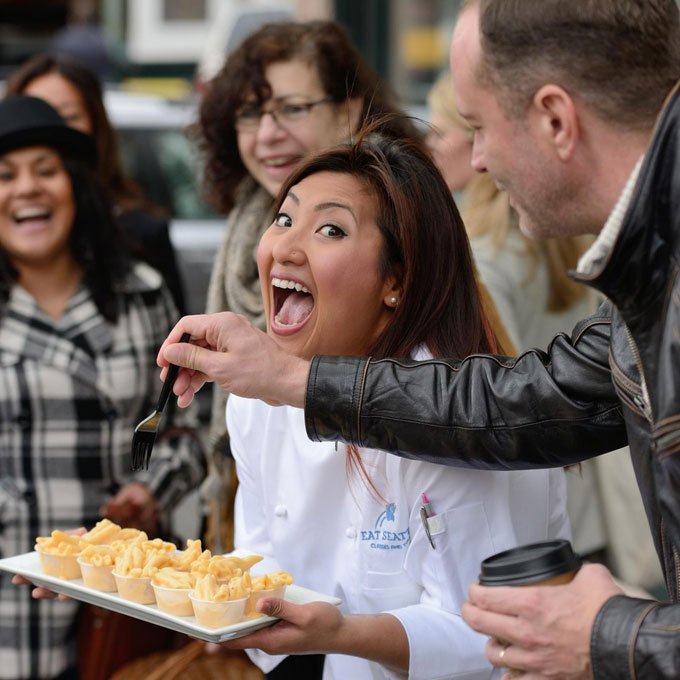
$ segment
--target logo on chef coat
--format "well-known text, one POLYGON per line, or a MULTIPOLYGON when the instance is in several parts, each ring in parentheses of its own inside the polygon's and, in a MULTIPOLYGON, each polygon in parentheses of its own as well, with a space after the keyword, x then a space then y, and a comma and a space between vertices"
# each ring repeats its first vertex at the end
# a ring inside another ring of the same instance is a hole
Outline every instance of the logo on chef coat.
POLYGON ((385 506, 385 510, 379 514, 375 524, 376 529, 380 528, 385 521, 394 522, 395 518, 396 503, 390 503, 385 506))
POLYGON ((396 503, 387 503, 383 511, 377 517, 373 530, 361 530, 361 541, 370 541, 370 548, 382 550, 401 549, 409 544, 410 540, 410 531, 408 525, 401 531, 383 528, 385 522, 395 523, 396 507, 396 503))

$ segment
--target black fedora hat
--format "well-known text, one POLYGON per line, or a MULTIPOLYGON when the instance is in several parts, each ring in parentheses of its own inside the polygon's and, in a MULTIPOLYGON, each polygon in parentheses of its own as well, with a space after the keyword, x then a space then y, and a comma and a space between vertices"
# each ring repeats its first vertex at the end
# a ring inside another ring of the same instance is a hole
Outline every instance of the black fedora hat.
POLYGON ((0 154, 30 146, 44 145, 75 156, 93 164, 96 159, 96 149, 93 137, 68 126, 58 112, 44 100, 28 96, 16 96, 0 101, 0 154))

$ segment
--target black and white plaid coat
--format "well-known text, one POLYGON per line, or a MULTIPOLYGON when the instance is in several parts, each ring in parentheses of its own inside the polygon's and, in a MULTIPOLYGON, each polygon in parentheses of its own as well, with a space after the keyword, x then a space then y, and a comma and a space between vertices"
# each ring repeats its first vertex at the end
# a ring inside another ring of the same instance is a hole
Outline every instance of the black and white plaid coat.
MULTIPOLYGON (((73 296, 60 320, 54 321, 38 308, 33 298, 22 288, 14 286, 0 323, 0 557, 32 551, 37 535, 48 535, 52 530, 94 525, 101 505, 123 485, 133 480, 146 483, 155 496, 161 512, 173 506, 186 492, 199 483, 204 474, 204 464, 189 438, 155 445, 149 472, 131 473, 131 443, 134 426, 154 409, 161 385, 155 359, 159 346, 176 320, 173 304, 156 271, 138 263, 120 291, 122 311, 115 326, 102 317, 84 285, 73 296)), ((0 571, 0 679, 52 679, 75 661, 74 621, 78 605, 75 601, 32 600, 29 587, 11 586, 9 574, 0 571)), ((182 411, 175 420, 186 416, 182 411)))

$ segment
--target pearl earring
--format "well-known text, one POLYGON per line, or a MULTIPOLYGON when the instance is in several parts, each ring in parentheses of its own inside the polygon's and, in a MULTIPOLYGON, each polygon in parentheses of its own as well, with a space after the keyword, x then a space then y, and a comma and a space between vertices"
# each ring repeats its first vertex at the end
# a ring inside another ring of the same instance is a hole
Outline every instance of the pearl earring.
POLYGON ((389 301, 391 304, 396 306, 398 302, 398 298, 394 296, 390 297, 389 301))

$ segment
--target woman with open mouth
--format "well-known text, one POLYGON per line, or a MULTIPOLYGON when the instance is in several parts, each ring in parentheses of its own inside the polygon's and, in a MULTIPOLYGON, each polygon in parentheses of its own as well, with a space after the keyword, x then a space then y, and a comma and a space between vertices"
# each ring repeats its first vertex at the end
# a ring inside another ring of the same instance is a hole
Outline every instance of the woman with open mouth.
MULTIPOLYGON (((157 347, 178 314, 158 272, 131 258, 123 247, 111 206, 94 172, 95 144, 91 136, 67 126, 57 111, 41 98, 19 96, 0 101, 0 440, 0 556, 7 557, 33 551, 36 536, 95 524, 105 514, 121 523, 150 531, 204 475, 204 464, 188 436, 159 443, 148 471, 131 474, 130 440, 135 424, 155 406, 159 391, 154 359, 157 347)), ((75 628, 79 607, 77 602, 31 598, 30 589, 11 586, 8 575, 0 575, 0 677, 9 680, 72 680, 78 677, 75 628)), ((189 418, 176 416, 173 424, 188 424, 189 418)))
POLYGON ((179 272, 176 255, 170 240, 168 219, 161 210, 146 200, 141 189, 124 171, 116 134, 106 111, 102 86, 94 72, 75 58, 65 54, 35 54, 9 74, 4 97, 26 95, 43 99, 56 109, 68 125, 93 137, 97 150, 96 171, 112 197, 116 219, 126 237, 133 244, 136 254, 162 274, 179 312, 184 313, 185 307, 184 292, 179 272))
MULTIPOLYGON (((219 212, 227 217, 224 235, 213 266, 206 307, 208 312, 232 311, 244 315, 263 331, 266 325, 255 254, 260 237, 270 224, 274 199, 289 174, 307 157, 350 138, 370 116, 399 112, 396 97, 355 48, 341 26, 334 21, 288 22, 268 24, 251 34, 229 55, 221 71, 208 83, 202 99, 196 135, 205 159, 205 179, 209 196, 219 212)), ((224 417, 226 393, 215 389, 208 438, 213 461, 220 472, 222 488, 229 485, 232 469, 224 417)), ((232 528, 231 511, 224 502, 222 527, 209 523, 215 549, 230 549, 232 528)), ((415 138, 419 135, 410 121, 400 116, 388 126, 393 134, 415 138)))
MULTIPOLYGON (((266 556, 262 570, 285 569, 293 574, 298 584, 342 598, 340 608, 323 603, 296 605, 273 598, 261 602, 260 611, 281 617, 282 622, 227 644, 230 648, 248 648, 252 659, 267 673, 287 654, 325 653, 323 679, 426 678, 500 678, 485 659, 485 638, 467 627, 460 616, 469 583, 476 582, 481 559, 524 542, 569 536, 563 470, 515 472, 472 471, 394 457, 383 452, 309 441, 302 409, 232 396, 227 405, 227 423, 240 482, 235 507, 235 547, 266 556)), ((418 146, 368 131, 353 144, 337 147, 305 162, 281 188, 273 221, 260 240, 257 259, 267 323, 267 334, 285 351, 307 359, 316 354, 432 359, 491 351, 495 347, 480 305, 465 229, 441 175, 418 146)))

